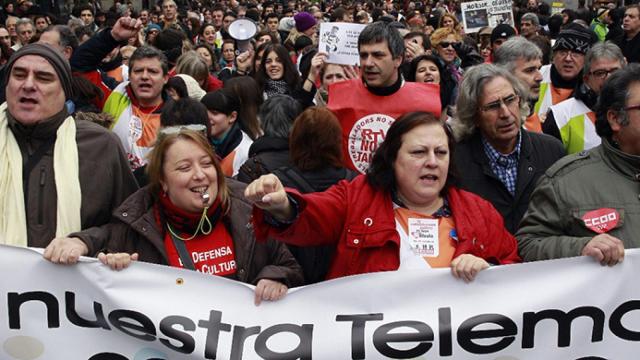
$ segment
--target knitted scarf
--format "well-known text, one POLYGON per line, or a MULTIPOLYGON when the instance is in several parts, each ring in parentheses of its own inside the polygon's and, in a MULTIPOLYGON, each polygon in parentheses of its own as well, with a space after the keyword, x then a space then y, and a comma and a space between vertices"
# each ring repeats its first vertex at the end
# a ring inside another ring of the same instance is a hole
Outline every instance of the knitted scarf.
MULTIPOLYGON (((0 204, 3 210, 0 214, 0 243, 9 245, 27 247, 27 223, 26 219, 23 186, 22 171, 23 162, 21 151, 15 138, 8 125, 7 113, 7 106, 5 102, 0 107, 0 204)), ((56 132, 56 140, 54 146, 53 163, 57 197, 57 220, 56 237, 61 237, 81 230, 81 202, 82 198, 79 177, 79 162, 76 138, 76 128, 74 119, 69 115, 64 121, 56 132)))
POLYGON ((289 94, 289 87, 285 80, 277 80, 267 79, 265 86, 264 92, 266 93, 267 98, 268 98, 274 95, 284 95, 289 94))

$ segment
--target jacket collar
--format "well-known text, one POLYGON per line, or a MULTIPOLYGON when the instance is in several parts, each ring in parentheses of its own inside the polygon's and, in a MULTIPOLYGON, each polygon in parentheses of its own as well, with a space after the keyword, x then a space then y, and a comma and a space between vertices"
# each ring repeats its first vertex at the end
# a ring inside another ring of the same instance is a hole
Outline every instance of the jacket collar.
POLYGON ((618 149, 607 139, 603 138, 602 144, 603 160, 606 164, 624 175, 632 178, 636 181, 640 181, 640 156, 630 155, 618 149))

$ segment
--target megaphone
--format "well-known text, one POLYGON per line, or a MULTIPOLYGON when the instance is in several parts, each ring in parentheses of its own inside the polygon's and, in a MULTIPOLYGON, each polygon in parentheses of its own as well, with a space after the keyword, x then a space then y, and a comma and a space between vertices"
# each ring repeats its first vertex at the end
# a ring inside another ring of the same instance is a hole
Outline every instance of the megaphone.
POLYGON ((237 41, 237 46, 239 51, 242 52, 248 51, 250 47, 250 40, 254 37, 258 30, 257 26, 251 19, 242 18, 234 21, 229 25, 228 32, 231 37, 232 38, 237 41))

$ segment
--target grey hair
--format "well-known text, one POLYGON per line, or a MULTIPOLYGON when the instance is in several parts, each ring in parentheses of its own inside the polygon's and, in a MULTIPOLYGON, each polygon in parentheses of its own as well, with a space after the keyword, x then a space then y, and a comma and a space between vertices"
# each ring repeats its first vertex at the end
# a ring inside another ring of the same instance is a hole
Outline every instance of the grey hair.
POLYGON ((455 119, 451 123, 454 134, 458 141, 462 140, 472 135, 476 129, 476 120, 478 116, 484 89, 487 83, 496 78, 503 78, 509 82, 512 86, 516 95, 520 96, 520 118, 521 122, 529 115, 529 106, 526 100, 528 99, 528 91, 524 84, 503 67, 492 64, 481 64, 467 69, 460 85, 457 103, 457 114, 455 119))
POLYGON ((363 45, 373 44, 387 41, 387 42, 392 58, 396 59, 404 56, 405 50, 404 41, 398 29, 382 21, 378 21, 368 25, 363 29, 358 38, 358 50, 363 45))
POLYGON ((626 64, 626 61, 623 54, 621 50, 617 45, 610 41, 604 42, 599 42, 592 46, 590 50, 586 53, 584 63, 583 70, 583 74, 587 74, 590 73, 593 62, 600 59, 617 60, 623 68, 626 64))
POLYGON ((276 95, 268 98, 262 105, 258 114, 265 136, 269 136, 274 137, 288 139, 294 121, 302 111, 302 108, 298 101, 287 95, 276 95))
POLYGON ((15 26, 16 30, 21 26, 29 24, 32 28, 34 28, 34 24, 31 19, 27 18, 19 18, 17 21, 15 26))
POLYGON ((523 14, 520 21, 530 21, 534 26, 539 27, 540 25, 539 19, 537 15, 534 13, 531 12, 523 14))
POLYGON ((493 63, 501 66, 511 72, 513 72, 516 66, 516 61, 522 59, 525 61, 542 60, 543 54, 541 49, 534 43, 521 36, 515 36, 517 37, 512 37, 503 43, 495 52, 493 56, 493 63))

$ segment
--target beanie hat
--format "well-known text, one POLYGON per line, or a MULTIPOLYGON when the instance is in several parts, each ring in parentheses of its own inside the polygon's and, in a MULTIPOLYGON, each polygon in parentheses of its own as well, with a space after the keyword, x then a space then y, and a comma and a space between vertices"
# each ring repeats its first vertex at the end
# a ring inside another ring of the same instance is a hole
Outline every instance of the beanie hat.
POLYGON ((317 24, 316 23, 316 20, 310 13, 306 12, 300 12, 294 16, 295 24, 296 29, 300 32, 303 32, 317 24))
POLYGON ((597 40, 597 37, 594 32, 578 24, 570 23, 558 34, 558 37, 552 49, 553 51, 562 50, 568 50, 580 53, 585 54, 597 40))
POLYGON ((56 72, 61 83, 62 88, 65 94, 66 99, 70 99, 73 97, 72 74, 69 63, 58 50, 48 45, 39 43, 32 43, 24 46, 14 53, 13 54, 8 61, 5 66, 6 71, 4 80, 7 84, 13 66, 18 59, 27 55, 33 55, 42 57, 50 63, 56 72))
POLYGON ((154 23, 150 23, 145 30, 146 35, 147 34, 152 31, 155 30, 156 30, 159 32, 162 30, 160 26, 159 25, 154 23))
POLYGON ((498 25, 492 30, 490 39, 492 44, 493 43, 499 39, 505 39, 505 40, 511 37, 516 35, 516 32, 514 28, 507 24, 503 23, 498 25))
POLYGON ((184 81, 187 91, 189 97, 194 100, 199 101, 205 96, 206 92, 202 89, 198 83, 192 76, 184 74, 179 74, 175 76, 180 78, 184 81))

